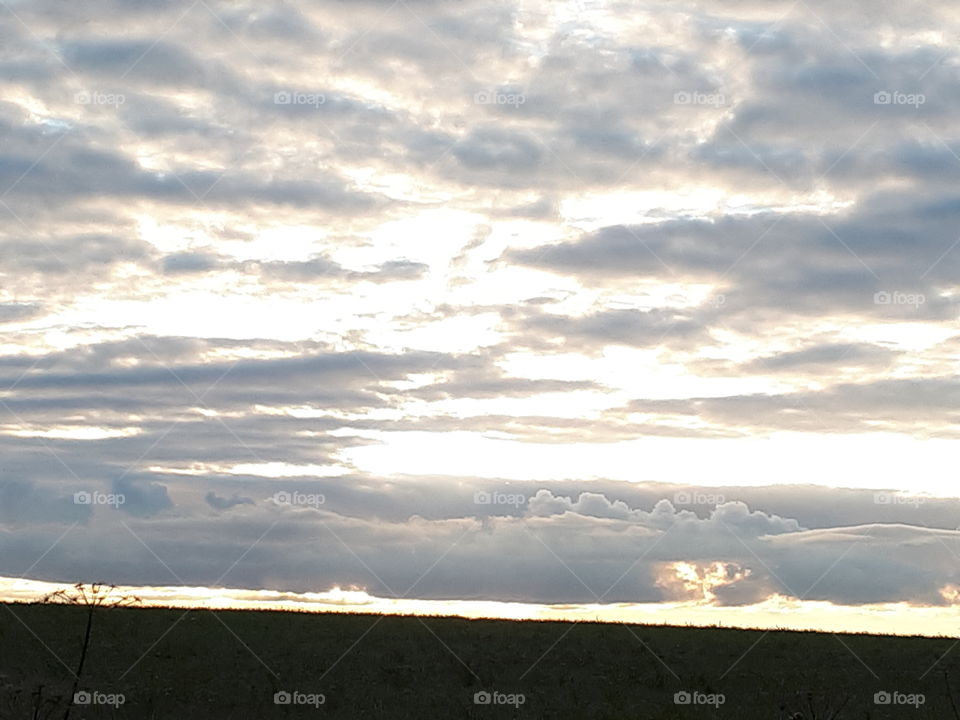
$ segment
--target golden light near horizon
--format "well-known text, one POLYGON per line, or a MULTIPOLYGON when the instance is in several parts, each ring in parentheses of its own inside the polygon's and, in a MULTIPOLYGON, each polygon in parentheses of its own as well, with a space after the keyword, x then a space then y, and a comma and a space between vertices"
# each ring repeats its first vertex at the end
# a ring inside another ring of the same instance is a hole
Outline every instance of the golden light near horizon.
MULTIPOLYGON (((556 605, 493 601, 392 599, 372 596, 362 589, 333 587, 329 591, 308 593, 174 586, 123 586, 116 589, 117 594, 131 594, 141 598, 143 607, 221 610, 277 610, 323 613, 348 613, 515 620, 598 622, 696 627, 722 627, 748 629, 819 631, 838 633, 894 634, 908 636, 955 637, 960 610, 954 602, 947 608, 919 607, 903 603, 876 604, 858 607, 772 596, 760 603, 733 609, 706 602, 684 602, 639 604, 619 603, 556 605), (891 627, 892 617, 899 621, 891 627)), ((8 602, 32 602, 64 586, 53 583, 0 577, 0 591, 8 602)), ((678 576, 696 578, 696 574, 678 568, 678 576)), ((703 588, 701 579, 690 579, 691 587, 703 588)))

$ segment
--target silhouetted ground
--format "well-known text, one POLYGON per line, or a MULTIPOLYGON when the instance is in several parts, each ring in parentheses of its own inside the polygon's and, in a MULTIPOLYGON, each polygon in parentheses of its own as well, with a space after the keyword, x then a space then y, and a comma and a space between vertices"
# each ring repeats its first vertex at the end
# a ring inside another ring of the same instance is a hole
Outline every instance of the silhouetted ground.
MULTIPOLYGON (((946 682, 960 698, 960 649, 953 639, 939 639, 661 627, 590 623, 533 622, 273 612, 117 608, 96 611, 86 664, 79 684, 81 704, 73 704, 69 718, 428 718, 582 718, 595 720, 713 718, 780 720, 800 712, 805 720, 827 720, 848 699, 836 720, 878 718, 954 718, 946 682), (500 693, 491 704, 475 704, 475 693, 500 693), (688 692, 699 704, 676 704, 675 695, 688 692), (895 705, 877 704, 875 694, 887 692, 895 705)), ((85 629, 85 608, 17 603, 0 609, 0 718, 64 718, 85 629)))

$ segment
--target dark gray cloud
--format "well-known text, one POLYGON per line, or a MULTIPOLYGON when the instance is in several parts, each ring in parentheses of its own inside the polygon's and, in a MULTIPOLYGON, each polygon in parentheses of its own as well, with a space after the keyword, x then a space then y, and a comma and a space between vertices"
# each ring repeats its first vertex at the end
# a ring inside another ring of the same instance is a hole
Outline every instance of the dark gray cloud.
POLYGON ((891 429, 896 427, 924 435, 928 433, 955 435, 956 415, 955 411, 960 385, 955 375, 945 377, 885 379, 864 383, 841 383, 816 391, 800 391, 792 393, 736 395, 718 397, 669 400, 633 400, 628 408, 637 412, 659 412, 665 415, 694 416, 723 427, 765 431, 780 430, 806 430, 816 432, 863 432, 878 428, 891 429))
POLYGON ((59 48, 59 52, 70 67, 79 72, 93 74, 112 81, 129 79, 133 81, 145 81, 153 84, 185 88, 194 85, 203 85, 206 77, 222 74, 224 70, 216 67, 208 60, 200 61, 185 47, 151 37, 140 40, 112 40, 90 41, 83 40, 66 42, 59 48))
POLYGON ((571 317, 532 309, 519 313, 509 312, 508 317, 517 335, 515 342, 519 346, 527 345, 538 350, 545 350, 552 346, 589 353, 595 352, 607 345, 622 345, 643 348, 670 345, 679 346, 709 343, 709 334, 703 322, 693 313, 656 308, 649 310, 606 309, 575 317, 571 317))
MULTIPOLYGON (((193 204, 216 206, 241 202, 307 208, 320 208, 337 213, 348 213, 374 209, 383 200, 356 190, 330 172, 315 171, 308 177, 264 177, 259 168, 234 162, 217 170, 176 163, 166 170, 147 170, 122 150, 105 147, 95 126, 73 126, 69 123, 53 128, 31 120, 19 109, 8 104, 0 121, 0 139, 6 149, 0 156, 0 185, 9 196, 6 202, 11 209, 26 208, 37 198, 57 197, 61 201, 87 201, 104 198, 149 200, 160 203, 193 204)), ((105 102, 116 93, 98 90, 105 102)))
POLYGON ((114 481, 112 485, 113 494, 123 498, 123 502, 117 504, 118 508, 130 514, 142 516, 149 516, 172 507, 173 503, 167 493, 167 489, 163 484, 138 482, 129 476, 122 476, 114 481))
POLYGON ((243 497, 236 494, 229 498, 222 497, 211 491, 204 496, 204 500, 213 508, 220 511, 228 510, 239 505, 251 505, 255 504, 254 499, 247 497, 243 497))
POLYGON ((31 318, 39 314, 42 309, 37 305, 30 303, 2 303, 0 306, 0 323, 4 323, 15 322, 31 318))
POLYGON ((789 372, 801 369, 810 372, 820 369, 824 372, 835 372, 838 368, 847 367, 857 368, 878 366, 885 367, 893 363, 900 353, 889 348, 866 343, 826 343, 798 350, 790 351, 759 358, 750 362, 747 369, 754 372, 789 372))
POLYGON ((723 301, 714 311, 715 320, 727 323, 764 317, 781 321, 788 316, 845 315, 883 319, 931 321, 956 317, 957 303, 943 294, 952 287, 959 256, 955 252, 955 206, 948 200, 913 199, 915 206, 884 193, 867 200, 862 209, 826 219, 807 216, 728 216, 715 220, 681 219, 651 225, 606 227, 575 240, 527 250, 510 250, 502 260, 575 276, 590 284, 618 286, 657 279, 674 282, 699 282, 715 286, 723 301), (906 225, 911 219, 917 227, 907 232, 906 225))
POLYGON ((350 270, 324 256, 318 256, 302 261, 238 261, 214 253, 193 251, 177 253, 164 256, 161 263, 163 272, 173 275, 207 273, 217 271, 233 271, 246 274, 257 274, 269 281, 280 281, 306 283, 325 280, 334 281, 344 281, 350 283, 359 281, 384 282, 403 280, 416 280, 430 270, 427 264, 402 259, 388 261, 371 271, 358 271, 350 270))

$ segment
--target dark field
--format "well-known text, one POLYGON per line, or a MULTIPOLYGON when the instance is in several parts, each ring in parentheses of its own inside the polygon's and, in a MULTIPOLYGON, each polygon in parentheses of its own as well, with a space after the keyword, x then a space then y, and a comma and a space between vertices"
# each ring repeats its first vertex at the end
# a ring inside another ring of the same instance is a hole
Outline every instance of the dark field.
POLYGON ((70 705, 70 718, 505 718, 509 717, 615 719, 737 718, 771 720, 793 717, 846 720, 873 718, 956 718, 948 693, 960 694, 960 648, 952 650, 955 640, 583 623, 527 622, 271 612, 117 608, 96 610, 85 664, 78 687, 86 704, 69 704, 87 619, 83 607, 17 604, 0 609, 0 718, 62 718, 70 705), (675 704, 676 692, 696 694, 696 704, 675 704), (476 692, 500 693, 487 704, 474 703, 476 692), (876 704, 875 693, 889 692, 890 705, 876 704))

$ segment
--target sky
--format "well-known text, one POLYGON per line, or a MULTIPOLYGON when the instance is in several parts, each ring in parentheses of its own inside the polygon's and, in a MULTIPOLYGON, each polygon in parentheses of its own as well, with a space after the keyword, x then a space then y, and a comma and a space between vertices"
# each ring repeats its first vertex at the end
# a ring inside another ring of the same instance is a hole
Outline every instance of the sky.
POLYGON ((616 619, 954 634, 960 600, 960 485, 958 481, 960 242, 960 141, 957 134, 960 9, 947 2, 695 1, 371 0, 252 3, 211 0, 0 0, 0 597, 23 601, 64 583, 105 580, 172 604, 616 619))

